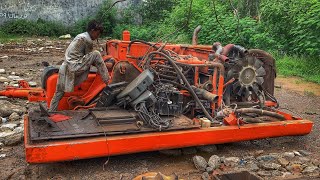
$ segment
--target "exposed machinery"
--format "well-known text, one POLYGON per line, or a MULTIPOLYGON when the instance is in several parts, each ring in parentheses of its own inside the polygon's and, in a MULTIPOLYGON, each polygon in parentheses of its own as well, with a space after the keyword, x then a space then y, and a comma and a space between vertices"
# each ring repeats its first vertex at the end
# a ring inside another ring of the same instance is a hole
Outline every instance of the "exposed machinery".
MULTIPOLYGON (((123 40, 111 40, 106 43, 107 55, 103 58, 108 62, 114 62, 113 68, 109 70, 112 81, 107 87, 95 72, 90 73, 87 80, 75 88, 74 92, 65 94, 59 105, 59 112, 48 113, 41 104, 40 110, 31 111, 25 119, 25 138, 26 158, 29 163, 40 163, 80 159, 183 147, 231 142, 281 136, 302 135, 310 133, 313 123, 277 110, 278 102, 274 96, 275 62, 271 55, 261 50, 247 50, 242 46, 230 44, 222 47, 220 43, 215 43, 211 46, 197 45, 195 32, 192 45, 183 45, 160 43, 152 43, 139 40, 130 41, 130 33, 126 30, 123 34, 123 40)), ((42 91, 37 89, 30 89, 26 96, 33 95, 29 100, 46 100, 48 107, 55 91, 58 68, 49 66, 44 72, 42 78, 42 91), (37 98, 33 90, 39 93, 37 98)), ((14 96, 14 92, 2 91, 8 95, 14 96)))

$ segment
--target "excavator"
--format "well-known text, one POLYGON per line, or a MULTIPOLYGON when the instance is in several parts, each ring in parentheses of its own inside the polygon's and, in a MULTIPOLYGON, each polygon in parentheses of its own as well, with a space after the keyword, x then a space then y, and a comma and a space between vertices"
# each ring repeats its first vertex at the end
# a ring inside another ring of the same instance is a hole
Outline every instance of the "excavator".
POLYGON ((26 82, 20 82, 21 88, 7 87, 5 91, 0 91, 0 95, 11 97, 23 97, 31 101, 40 102, 38 108, 29 111, 24 120, 24 139, 26 158, 27 163, 44 163, 74 160, 143 152, 213 144, 219 144, 275 137, 305 135, 311 132, 313 125, 312 121, 300 118, 279 110, 279 104, 274 95, 274 81, 276 77, 275 59, 265 51, 257 49, 247 49, 239 45, 231 44, 223 46, 218 42, 208 45, 199 45, 196 38, 201 27, 196 27, 191 44, 152 43, 141 40, 131 40, 130 31, 123 31, 122 40, 108 40, 105 45, 105 54, 104 58, 112 81, 107 85, 103 83, 100 75, 96 73, 96 69, 91 69, 87 79, 75 88, 74 92, 66 93, 59 104, 58 111, 54 112, 47 111, 55 91, 59 68, 55 66, 46 66, 41 78, 42 88, 30 88, 26 82))

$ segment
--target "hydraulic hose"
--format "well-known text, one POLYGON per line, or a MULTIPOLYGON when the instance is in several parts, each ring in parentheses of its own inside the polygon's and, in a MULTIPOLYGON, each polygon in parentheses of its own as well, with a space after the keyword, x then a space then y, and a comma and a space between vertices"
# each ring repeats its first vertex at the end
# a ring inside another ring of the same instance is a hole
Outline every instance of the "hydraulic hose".
POLYGON ((186 85, 188 89, 187 89, 194 99, 197 102, 201 109, 204 113, 207 118, 212 122, 214 122, 214 120, 210 115, 203 105, 198 97, 192 88, 190 84, 187 80, 183 73, 181 72, 179 68, 176 64, 174 60, 169 56, 161 52, 152 52, 147 55, 145 66, 146 64, 146 68, 149 68, 149 62, 151 59, 149 57, 155 54, 161 55, 162 56, 166 58, 171 64, 174 68, 177 73, 178 73, 180 77, 186 85))
POLYGON ((261 109, 249 108, 240 108, 242 109, 238 109, 234 112, 243 114, 246 113, 254 113, 260 115, 264 115, 274 117, 278 119, 285 120, 285 117, 283 115, 273 112, 261 109))

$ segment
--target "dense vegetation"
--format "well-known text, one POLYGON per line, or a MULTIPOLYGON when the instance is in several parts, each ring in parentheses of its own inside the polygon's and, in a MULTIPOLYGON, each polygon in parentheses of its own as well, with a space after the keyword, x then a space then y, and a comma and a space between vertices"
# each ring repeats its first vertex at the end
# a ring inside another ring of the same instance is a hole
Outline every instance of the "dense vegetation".
POLYGON ((190 43, 192 35, 193 29, 201 24, 202 29, 199 35, 199 43, 204 44, 211 44, 218 41, 224 44, 232 43, 242 45, 248 48, 258 48, 266 50, 274 54, 277 58, 280 74, 287 75, 295 75, 300 76, 312 81, 320 83, 320 37, 320 0, 314 0, 295 1, 289 0, 271 0, 265 1, 259 0, 255 1, 249 0, 193 0, 190 13, 190 4, 191 0, 144 0, 123 10, 120 17, 116 15, 115 10, 107 11, 111 3, 107 0, 97 13, 96 17, 92 17, 81 20, 71 27, 65 27, 57 23, 40 20, 33 22, 23 20, 7 23, 0 28, 0 34, 10 34, 27 35, 50 36, 58 36, 68 32, 74 35, 84 31, 87 22, 91 19, 95 18, 104 22, 105 30, 105 35, 120 39, 122 30, 128 29, 131 33, 133 39, 141 39, 149 41, 158 41, 159 39, 175 43, 190 43))

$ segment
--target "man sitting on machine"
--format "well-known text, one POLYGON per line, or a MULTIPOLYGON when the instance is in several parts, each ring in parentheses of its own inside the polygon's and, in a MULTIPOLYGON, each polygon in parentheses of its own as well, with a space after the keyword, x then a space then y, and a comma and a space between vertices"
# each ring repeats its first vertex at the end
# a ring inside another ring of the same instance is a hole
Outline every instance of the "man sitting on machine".
POLYGON ((99 38, 103 31, 103 25, 94 20, 88 22, 87 31, 76 36, 70 44, 67 49, 65 55, 65 59, 59 70, 59 75, 55 93, 50 105, 49 111, 56 111, 58 107, 59 102, 63 97, 65 92, 74 92, 74 86, 78 85, 82 82, 87 79, 90 69, 91 65, 95 66, 99 74, 101 75, 103 82, 107 84, 109 80, 109 76, 107 68, 105 64, 99 51, 93 51, 93 41, 99 38))

